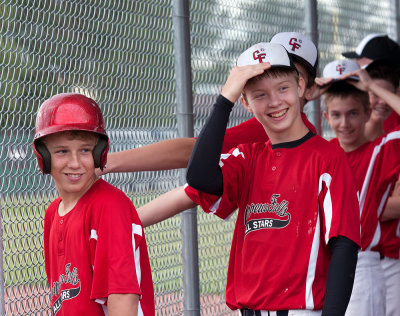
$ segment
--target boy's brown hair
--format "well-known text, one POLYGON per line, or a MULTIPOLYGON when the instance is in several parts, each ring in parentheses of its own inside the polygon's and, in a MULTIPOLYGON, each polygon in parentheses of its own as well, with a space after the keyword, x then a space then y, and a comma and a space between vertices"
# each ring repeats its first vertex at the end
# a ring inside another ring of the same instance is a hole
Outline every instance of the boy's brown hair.
POLYGON ((399 81, 400 77, 398 72, 396 71, 394 66, 391 64, 385 61, 375 61, 367 67, 367 71, 369 75, 372 79, 381 79, 390 82, 394 87, 395 92, 399 86, 399 81))
POLYGON ((242 93, 243 98, 248 102, 246 97, 245 90, 247 86, 252 84, 265 78, 276 78, 284 76, 292 75, 294 76, 297 83, 298 83, 299 79, 299 74, 297 70, 292 68, 286 67, 274 67, 265 71, 260 75, 254 77, 248 80, 242 93))
POLYGON ((358 89, 352 85, 344 81, 339 81, 332 84, 324 94, 324 102, 327 111, 328 109, 328 105, 331 100, 335 98, 345 99, 349 97, 359 101, 363 107, 366 112, 369 110, 369 96, 367 92, 358 89))

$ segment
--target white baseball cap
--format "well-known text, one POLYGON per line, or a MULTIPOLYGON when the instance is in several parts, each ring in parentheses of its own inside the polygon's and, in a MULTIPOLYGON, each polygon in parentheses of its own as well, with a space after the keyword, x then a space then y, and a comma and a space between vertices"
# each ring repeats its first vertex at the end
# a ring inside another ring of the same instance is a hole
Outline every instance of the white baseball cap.
MULTIPOLYGON (((326 78, 333 78, 337 80, 342 76, 356 70, 360 69, 360 66, 354 61, 346 59, 341 59, 339 60, 335 60, 329 63, 324 67, 323 72, 323 77, 326 78)), ((350 77, 347 79, 359 80, 359 78, 357 77, 350 77)))
POLYGON ((307 68, 315 76, 317 72, 318 62, 318 52, 317 48, 313 42, 301 33, 293 32, 281 32, 273 36, 270 42, 273 43, 277 43, 283 45, 290 54, 295 56, 299 58, 307 68))
POLYGON ((289 56, 287 51, 282 45, 274 43, 261 42, 254 45, 249 48, 241 54, 237 60, 237 66, 243 66, 252 65, 264 62, 268 62, 271 64, 271 68, 276 67, 284 67, 291 68, 297 71, 289 56))

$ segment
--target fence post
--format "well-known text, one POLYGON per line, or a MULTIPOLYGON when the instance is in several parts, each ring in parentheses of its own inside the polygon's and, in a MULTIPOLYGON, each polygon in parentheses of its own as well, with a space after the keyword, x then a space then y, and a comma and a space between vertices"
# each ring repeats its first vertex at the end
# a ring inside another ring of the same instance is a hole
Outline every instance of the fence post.
MULTIPOLYGON (((304 23, 307 36, 312 40, 314 44, 318 47, 318 41, 319 43, 318 34, 318 21, 317 4, 317 0, 304 0, 304 23)), ((315 127, 318 134, 321 135, 322 133, 321 121, 321 117, 320 100, 318 99, 313 101, 310 101, 308 106, 312 108, 311 112, 310 121, 315 127)))
POLYGON ((392 0, 392 8, 394 9, 395 19, 395 23, 396 41, 399 42, 400 42, 400 0, 392 0))
MULTIPOLYGON (((174 46, 175 50, 175 70, 176 86, 177 118, 179 137, 193 137, 193 116, 192 93, 191 59, 190 40, 189 0, 173 0, 173 7, 174 46)), ((197 217, 196 208, 184 211, 182 214, 182 245, 183 267, 184 316, 193 316, 200 315, 199 271, 198 250, 197 217)), ((181 183, 185 183, 185 170, 181 170, 181 183)))
MULTIPOLYGON (((0 283, 1 281, 0 288, 0 315, 3 316, 5 315, 5 288, 4 269, 4 264, 3 266, 4 258, 3 235, 3 229, 2 210, 1 201, 0 202, 0 283)), ((1 199, 1 195, 0 198, 1 199)))

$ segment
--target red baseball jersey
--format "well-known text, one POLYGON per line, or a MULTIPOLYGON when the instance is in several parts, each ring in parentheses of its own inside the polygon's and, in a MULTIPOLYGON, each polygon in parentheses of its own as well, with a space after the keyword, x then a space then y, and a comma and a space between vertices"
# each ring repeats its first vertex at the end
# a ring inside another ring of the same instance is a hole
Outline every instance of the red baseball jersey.
MULTIPOLYGON (((230 128, 226 130, 222 151, 222 153, 228 153, 230 149, 235 147, 239 144, 255 143, 262 142, 266 143, 269 139, 261 123, 254 117, 236 126, 230 128)), ((301 116, 304 123, 312 132, 316 134, 316 130, 314 126, 309 121, 305 113, 301 111, 301 116)))
POLYGON ((360 245, 360 225, 358 204, 354 181, 342 150, 318 136, 307 139, 271 146, 270 142, 240 145, 228 154, 223 154, 220 161, 224 185, 222 198, 199 192, 188 186, 185 189, 187 195, 207 212, 211 212, 224 219, 228 218, 239 207, 239 211, 233 237, 228 270, 226 297, 227 304, 232 310, 245 307, 257 310, 312 309, 321 310, 323 305, 330 254, 327 245, 331 237, 343 235, 360 245))
POLYGON ((139 310, 139 315, 155 315, 154 296, 151 273, 144 232, 136 211, 132 203, 124 193, 101 179, 99 179, 78 202, 74 208, 64 216, 58 216, 58 209, 61 199, 57 198, 48 208, 45 214, 44 235, 45 266, 48 280, 51 291, 52 315, 107 315, 106 301, 109 294, 118 294, 131 293, 140 295, 139 310))
MULTIPOLYGON (((400 131, 396 131, 378 138, 371 142, 367 142, 355 150, 346 153, 351 169, 356 181, 357 191, 359 195, 361 226, 361 230, 362 250, 376 250, 381 237, 381 228, 379 222, 391 191, 397 179, 400 162, 398 154, 400 151, 400 131)), ((337 138, 330 140, 339 146, 337 138)))
POLYGON ((389 132, 393 130, 394 129, 398 128, 399 125, 400 127, 400 116, 394 111, 392 111, 392 112, 388 118, 383 122, 385 132, 389 132))
POLYGON ((378 249, 383 256, 395 259, 400 259, 400 219, 390 220, 381 222, 381 239, 379 244, 378 249))

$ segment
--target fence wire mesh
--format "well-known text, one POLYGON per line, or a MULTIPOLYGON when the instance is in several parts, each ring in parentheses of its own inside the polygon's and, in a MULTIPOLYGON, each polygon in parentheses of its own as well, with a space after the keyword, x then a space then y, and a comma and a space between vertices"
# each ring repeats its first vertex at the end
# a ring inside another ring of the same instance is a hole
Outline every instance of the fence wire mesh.
MULTIPOLYGON (((56 0, 7 0, 0 2, 1 26, 0 64, 2 68, 0 77, 1 163, 1 217, 2 229, 4 314, 9 315, 49 315, 49 294, 44 267, 42 240, 44 210, 57 194, 51 177, 39 174, 31 147, 36 112, 41 102, 52 95, 63 92, 81 92, 97 100, 103 111, 111 140, 111 152, 142 146, 162 140, 177 137, 177 126, 175 114, 174 50, 173 43, 172 2, 161 0, 68 1, 56 0)), ((254 43, 269 40, 277 31, 304 31, 304 2, 292 0, 197 0, 190 2, 192 64, 195 123, 195 136, 199 132, 221 86, 239 54, 254 43)), ((391 0, 374 1, 320 0, 318 4, 320 68, 330 61, 341 57, 341 52, 352 49, 368 33, 386 33, 395 39, 396 19, 391 0)), ((183 296, 180 215, 146 229, 155 291, 157 315, 183 315, 183 296)), ((237 315, 226 307, 224 299, 227 263, 235 218, 224 222, 198 211, 199 256, 201 307, 203 315, 237 315)), ((178 171, 172 171, 108 174, 104 178, 124 191, 138 207, 165 192, 179 185, 178 171)), ((236 125, 250 117, 239 105, 234 109, 230 125, 236 125)), ((323 123, 323 136, 328 138, 332 135, 327 125, 323 123)))

